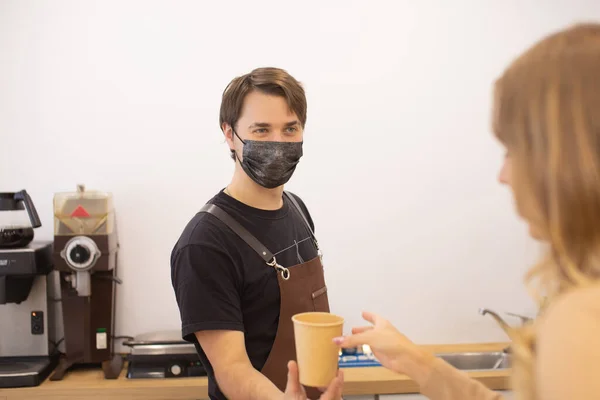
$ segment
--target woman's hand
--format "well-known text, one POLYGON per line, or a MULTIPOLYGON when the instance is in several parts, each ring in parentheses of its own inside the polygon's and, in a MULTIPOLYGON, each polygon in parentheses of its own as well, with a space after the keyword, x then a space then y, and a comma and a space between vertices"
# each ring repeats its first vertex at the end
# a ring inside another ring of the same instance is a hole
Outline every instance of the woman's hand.
POLYGON ((343 348, 351 348, 363 345, 369 345, 374 355, 383 366, 398 373, 405 374, 420 384, 424 382, 429 375, 434 356, 423 350, 396 329, 391 323, 380 316, 365 311, 362 315, 364 319, 372 323, 372 326, 366 326, 352 329, 352 336, 334 338, 334 342, 343 348))
MULTIPOLYGON (((299 375, 297 363, 291 360, 288 364, 288 379, 286 389, 284 395, 283 400, 307 400, 305 391, 299 380, 299 375)), ((342 399, 343 383, 343 373, 340 369, 336 377, 325 390, 323 394, 320 396, 319 400, 338 400, 342 399)))

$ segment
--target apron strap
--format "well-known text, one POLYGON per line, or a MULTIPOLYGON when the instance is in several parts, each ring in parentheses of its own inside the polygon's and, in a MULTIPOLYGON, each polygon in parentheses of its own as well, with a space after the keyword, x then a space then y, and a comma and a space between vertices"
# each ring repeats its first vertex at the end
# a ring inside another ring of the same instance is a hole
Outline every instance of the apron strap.
POLYGON ((299 204, 295 198, 291 193, 284 191, 284 195, 290 200, 296 209, 302 217, 306 225, 313 236, 314 237, 315 236, 313 231, 308 221, 299 204))
POLYGON ((281 272, 282 276, 285 280, 289 279, 289 270, 283 267, 278 264, 274 255, 254 236, 226 212, 219 207, 213 204, 206 204, 201 208, 199 212, 203 212, 211 214, 222 222, 243 240, 264 260, 267 265, 272 267, 281 272))
POLYGON ((272 261, 274 256, 265 246, 240 224, 233 218, 219 207, 213 204, 207 204, 201 208, 200 212, 204 212, 212 214, 220 220, 242 239, 266 262, 268 263, 272 261))
POLYGON ((294 207, 299 213, 302 217, 313 238, 313 240, 318 251, 320 251, 317 239, 310 225, 308 220, 299 204, 295 198, 292 194, 286 191, 284 191, 284 195, 289 199, 294 206, 294 207))

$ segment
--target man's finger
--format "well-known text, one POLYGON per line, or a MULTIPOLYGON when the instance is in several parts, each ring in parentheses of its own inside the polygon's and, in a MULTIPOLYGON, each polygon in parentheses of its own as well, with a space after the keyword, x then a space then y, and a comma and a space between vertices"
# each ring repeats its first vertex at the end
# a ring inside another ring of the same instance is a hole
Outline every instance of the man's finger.
POLYGON ((297 365, 295 361, 289 361, 287 366, 288 368, 288 375, 286 388, 285 393, 296 393, 300 392, 301 388, 300 386, 298 369, 297 365))
POLYGON ((335 379, 331 383, 327 389, 320 398, 320 400, 337 400, 341 399, 343 392, 343 373, 341 369, 340 369, 335 379))
POLYGON ((338 372, 338 382, 336 386, 336 390, 334 394, 336 400, 337 399, 341 399, 343 394, 343 390, 344 376, 343 371, 340 369, 338 372))
POLYGON ((336 377, 333 389, 333 399, 337 400, 342 398, 343 392, 343 385, 344 381, 343 372, 341 369, 338 372, 338 376, 336 377))

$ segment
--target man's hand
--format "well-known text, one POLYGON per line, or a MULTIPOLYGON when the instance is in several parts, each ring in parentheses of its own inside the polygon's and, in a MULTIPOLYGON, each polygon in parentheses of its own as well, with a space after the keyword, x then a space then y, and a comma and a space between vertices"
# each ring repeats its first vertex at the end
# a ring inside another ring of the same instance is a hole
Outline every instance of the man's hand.
MULTIPOLYGON (((288 380, 283 400, 305 400, 307 399, 305 391, 299 380, 299 373, 297 363, 291 360, 288 364, 288 380)), ((343 383, 343 373, 340 369, 336 377, 325 391, 319 398, 321 400, 337 400, 342 399, 343 383)), ((315 400, 319 399, 311 399, 315 400)))
MULTIPOLYGON (((253 367, 248 357, 245 346, 243 333, 238 331, 202 331, 196 333, 197 339, 210 362, 215 372, 216 379, 220 389, 227 398, 234 400, 240 399, 247 400, 281 400, 283 395, 283 400, 307 400, 303 386, 299 383, 299 376, 297 364, 292 361, 288 364, 288 381, 285 394, 280 391, 272 382, 253 367)), ((343 375, 340 370, 337 376, 319 399, 323 400, 337 400, 341 399, 343 383, 343 375)))
POLYGON ((272 382, 253 367, 248 357, 245 345, 243 333, 238 331, 214 331, 204 331, 196 332, 196 336, 200 345, 208 358, 214 370, 216 379, 220 389, 228 399, 237 400, 281 400, 282 393, 272 382))

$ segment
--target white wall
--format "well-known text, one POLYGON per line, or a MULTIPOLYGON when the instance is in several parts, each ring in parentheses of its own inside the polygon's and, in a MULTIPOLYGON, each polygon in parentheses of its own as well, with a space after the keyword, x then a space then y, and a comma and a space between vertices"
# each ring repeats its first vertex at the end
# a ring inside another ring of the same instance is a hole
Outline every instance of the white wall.
POLYGON ((305 84, 309 103, 305 156, 288 188, 303 196, 314 217, 324 251, 332 309, 347 318, 348 326, 359 324, 362 308, 382 313, 417 342, 454 342, 506 340, 493 321, 477 314, 479 306, 526 313, 534 309, 521 284, 521 276, 539 252, 527 237, 525 226, 514 216, 509 191, 495 181, 503 152, 488 129, 492 81, 515 55, 546 33, 578 20, 600 18, 600 3, 594 0, 510 1, 306 1, 293 3, 274 1, 45 1, 1 0, 0 9, 0 191, 29 190, 45 225, 37 231, 37 238, 52 239, 52 199, 55 192, 75 189, 77 183, 114 193, 121 241, 120 274, 124 282, 118 295, 118 334, 128 335, 179 327, 179 317, 170 282, 169 253, 183 226, 212 195, 227 184, 233 167, 217 123, 221 92, 231 78, 259 66, 282 66, 305 84))

